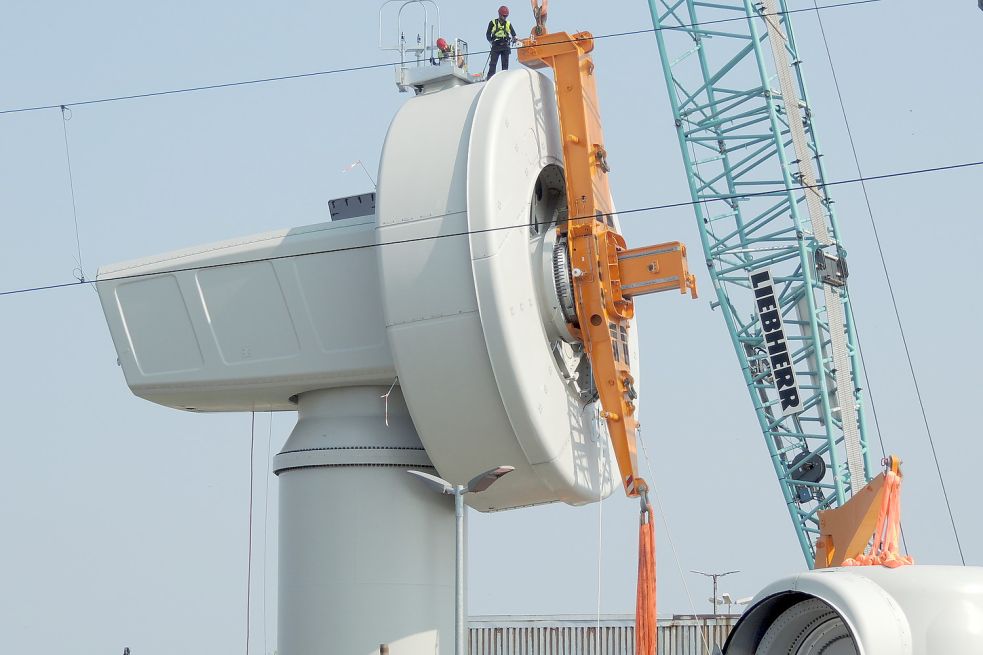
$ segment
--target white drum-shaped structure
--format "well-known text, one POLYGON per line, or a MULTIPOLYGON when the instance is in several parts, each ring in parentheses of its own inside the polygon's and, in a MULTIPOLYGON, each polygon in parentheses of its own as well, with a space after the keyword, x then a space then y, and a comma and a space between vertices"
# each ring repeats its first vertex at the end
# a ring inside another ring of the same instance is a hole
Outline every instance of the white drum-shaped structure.
POLYGON ((561 148, 553 84, 541 74, 523 69, 496 76, 488 84, 467 86, 419 97, 406 104, 393 121, 385 143, 379 177, 378 230, 380 277, 388 338, 410 412, 435 467, 450 481, 463 481, 496 464, 515 465, 516 471, 484 494, 468 500, 472 507, 496 509, 560 500, 573 504, 595 501, 611 491, 611 457, 605 429, 596 422, 589 369, 582 354, 570 346, 563 323, 552 318, 559 309, 551 264, 556 221, 566 217, 561 148))

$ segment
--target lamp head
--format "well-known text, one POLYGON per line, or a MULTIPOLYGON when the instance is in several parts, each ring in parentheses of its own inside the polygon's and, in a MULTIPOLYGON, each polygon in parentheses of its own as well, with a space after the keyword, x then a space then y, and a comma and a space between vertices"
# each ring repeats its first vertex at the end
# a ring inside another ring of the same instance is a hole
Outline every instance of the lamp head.
POLYGON ((480 474, 467 483, 467 491, 471 493, 483 492, 487 489, 499 479, 505 475, 513 471, 515 467, 509 466, 499 466, 480 474))
POLYGON ((454 495, 454 487, 447 481, 437 476, 417 470, 407 470, 408 473, 415 476, 421 480, 432 490, 438 493, 454 495))

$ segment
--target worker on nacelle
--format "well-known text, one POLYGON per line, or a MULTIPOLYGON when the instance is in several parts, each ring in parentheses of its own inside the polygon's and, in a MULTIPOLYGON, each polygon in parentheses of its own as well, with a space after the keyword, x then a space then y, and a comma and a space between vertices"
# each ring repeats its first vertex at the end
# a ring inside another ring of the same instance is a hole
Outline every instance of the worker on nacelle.
POLYGON ((453 47, 442 37, 437 39, 436 43, 437 49, 436 56, 436 60, 434 63, 440 63, 453 60, 453 47))
POLYGON ((436 44, 439 51, 438 56, 440 59, 446 58, 450 55, 452 48, 449 44, 443 37, 437 39, 436 44))
POLYGON ((502 5, 498 11, 498 17, 489 22, 486 32, 486 39, 491 44, 489 72, 487 78, 490 79, 497 71, 498 60, 501 58, 502 70, 509 70, 509 58, 511 50, 511 44, 517 42, 516 33, 508 19, 509 11, 508 6, 502 5))
POLYGON ((459 49, 457 44, 450 44, 445 38, 438 38, 436 42, 437 50, 435 58, 432 58, 431 63, 438 65, 446 62, 450 62, 457 67, 462 69, 466 67, 464 52, 464 48, 459 49))

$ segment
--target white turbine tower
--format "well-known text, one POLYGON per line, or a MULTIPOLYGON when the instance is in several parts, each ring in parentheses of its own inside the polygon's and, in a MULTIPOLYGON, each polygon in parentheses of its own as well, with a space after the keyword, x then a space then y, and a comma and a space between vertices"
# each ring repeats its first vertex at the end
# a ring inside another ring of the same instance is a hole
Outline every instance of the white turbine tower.
POLYGON ((410 99, 393 119, 382 153, 375 206, 368 195, 334 203, 335 221, 184 250, 100 269, 99 293, 127 383, 137 396, 170 407, 201 412, 271 410, 298 411, 298 423, 273 464, 280 483, 279 653, 295 655, 324 651, 367 654, 388 642, 391 654, 449 652, 453 643, 455 511, 452 499, 432 493, 403 472, 409 469, 431 470, 457 485, 494 466, 511 465, 516 470, 483 493, 466 496, 467 504, 482 511, 557 501, 583 505, 612 491, 611 452, 592 442, 594 408, 585 356, 567 330, 553 269, 554 222, 565 213, 564 181, 553 84, 541 74, 517 69, 481 85, 466 85, 410 99))

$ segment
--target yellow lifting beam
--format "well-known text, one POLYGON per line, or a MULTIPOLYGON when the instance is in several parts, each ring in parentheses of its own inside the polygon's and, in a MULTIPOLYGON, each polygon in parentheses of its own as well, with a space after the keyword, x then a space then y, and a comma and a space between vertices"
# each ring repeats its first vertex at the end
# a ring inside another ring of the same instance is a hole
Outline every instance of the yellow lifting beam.
POLYGON ((874 478, 846 502, 837 508, 819 512, 820 536, 816 541, 815 569, 849 565, 882 565, 893 567, 913 563, 912 558, 900 555, 897 542, 897 534, 900 530, 900 502, 901 460, 893 455, 884 458, 885 471, 874 478))
POLYGON ((556 226, 559 234, 566 234, 578 322, 567 327, 583 343, 591 362, 597 392, 609 430, 626 494, 636 496, 648 489, 638 474, 636 446, 637 438, 636 395, 629 354, 628 335, 634 313, 634 296, 674 289, 697 296, 695 277, 688 272, 685 245, 675 242, 628 250, 625 240, 615 228, 614 208, 607 176, 609 169, 603 138, 591 51, 595 45, 591 33, 544 32, 523 40, 518 60, 529 68, 551 68, 554 76, 563 149, 569 220, 556 226))

